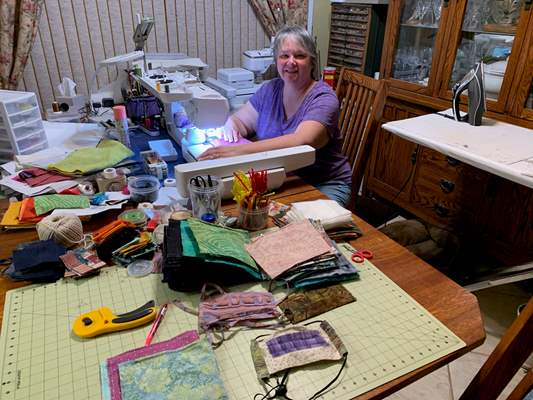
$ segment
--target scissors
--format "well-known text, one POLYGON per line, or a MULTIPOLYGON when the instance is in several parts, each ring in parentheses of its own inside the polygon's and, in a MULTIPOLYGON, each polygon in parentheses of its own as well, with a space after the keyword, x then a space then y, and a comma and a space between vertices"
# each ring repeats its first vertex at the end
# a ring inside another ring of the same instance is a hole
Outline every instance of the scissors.
POLYGON ((366 249, 360 249, 352 252, 352 256, 351 257, 352 261, 357 262, 355 263, 360 263, 364 262, 365 259, 372 259, 374 254, 370 251, 366 249))
POLYGON ((194 184, 197 187, 204 187, 204 188, 213 186, 213 181, 210 175, 207 175, 207 179, 206 179, 202 176, 197 176, 190 179, 190 184, 194 184))

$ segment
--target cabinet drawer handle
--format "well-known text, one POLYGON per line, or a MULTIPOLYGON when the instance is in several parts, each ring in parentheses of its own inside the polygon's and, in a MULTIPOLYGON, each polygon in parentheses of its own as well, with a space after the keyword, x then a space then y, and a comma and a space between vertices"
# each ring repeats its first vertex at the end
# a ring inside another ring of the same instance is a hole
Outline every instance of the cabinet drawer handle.
POLYGON ((446 159, 449 165, 454 166, 455 166, 459 165, 460 161, 456 159, 449 156, 447 156, 446 159))
POLYGON ((441 190, 445 193, 450 193, 454 190, 455 186, 454 182, 448 181, 450 180, 441 179, 440 182, 440 186, 441 190))
POLYGON ((440 203, 434 205, 434 210, 436 214, 440 217, 447 217, 449 214, 449 209, 441 204, 440 203))

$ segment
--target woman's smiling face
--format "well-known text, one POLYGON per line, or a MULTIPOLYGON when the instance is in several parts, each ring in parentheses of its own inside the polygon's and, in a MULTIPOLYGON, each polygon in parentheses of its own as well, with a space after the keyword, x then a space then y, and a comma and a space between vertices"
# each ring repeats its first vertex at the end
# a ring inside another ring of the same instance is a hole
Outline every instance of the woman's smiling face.
POLYGON ((297 86, 305 86, 312 80, 311 76, 312 68, 312 59, 306 50, 294 39, 290 35, 283 40, 276 60, 278 72, 285 83, 295 84, 297 86))

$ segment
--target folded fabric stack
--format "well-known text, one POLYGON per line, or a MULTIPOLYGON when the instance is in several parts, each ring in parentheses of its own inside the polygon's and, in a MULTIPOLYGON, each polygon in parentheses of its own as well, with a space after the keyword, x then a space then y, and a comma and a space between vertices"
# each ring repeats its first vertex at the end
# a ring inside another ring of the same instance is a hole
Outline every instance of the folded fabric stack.
POLYGON ((14 280, 27 280, 41 283, 50 282, 54 282, 63 277, 65 268, 59 257, 67 252, 64 247, 57 244, 52 240, 30 242, 19 245, 17 249, 13 251, 13 263, 4 273, 14 280))
POLYGON ((291 287, 300 287, 335 283, 358 278, 358 273, 356 269, 337 248, 335 244, 328 238, 323 230, 321 231, 308 220, 293 222, 278 231, 266 234, 245 246, 248 251, 270 278, 276 280, 279 285, 287 285, 291 287))
POLYGON ((290 287, 297 288, 312 286, 323 285, 358 279, 359 275, 357 270, 352 264, 338 249, 335 244, 336 251, 329 255, 315 258, 309 261, 296 266, 288 270, 277 278, 279 284, 284 283, 290 287))
POLYGON ((245 246, 250 240, 248 232, 206 223, 194 218, 180 221, 170 220, 169 225, 165 227, 163 246, 163 282, 167 282, 171 289, 179 291, 191 291, 198 290, 207 282, 225 285, 262 280, 263 276, 256 263, 246 251, 245 246))

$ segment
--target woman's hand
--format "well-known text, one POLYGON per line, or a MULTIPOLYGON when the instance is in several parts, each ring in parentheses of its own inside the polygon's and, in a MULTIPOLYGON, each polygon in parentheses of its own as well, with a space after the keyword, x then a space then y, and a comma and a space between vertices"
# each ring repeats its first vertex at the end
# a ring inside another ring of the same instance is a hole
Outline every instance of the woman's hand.
POLYGON ((237 142, 241 137, 245 136, 246 132, 241 133, 239 129, 239 125, 236 122, 231 116, 226 122, 224 126, 223 133, 223 137, 222 139, 228 142, 237 142))
POLYGON ((198 161, 215 159, 224 157, 228 157, 246 154, 250 153, 246 149, 246 145, 235 145, 233 146, 223 146, 213 147, 207 150, 198 157, 198 161))

